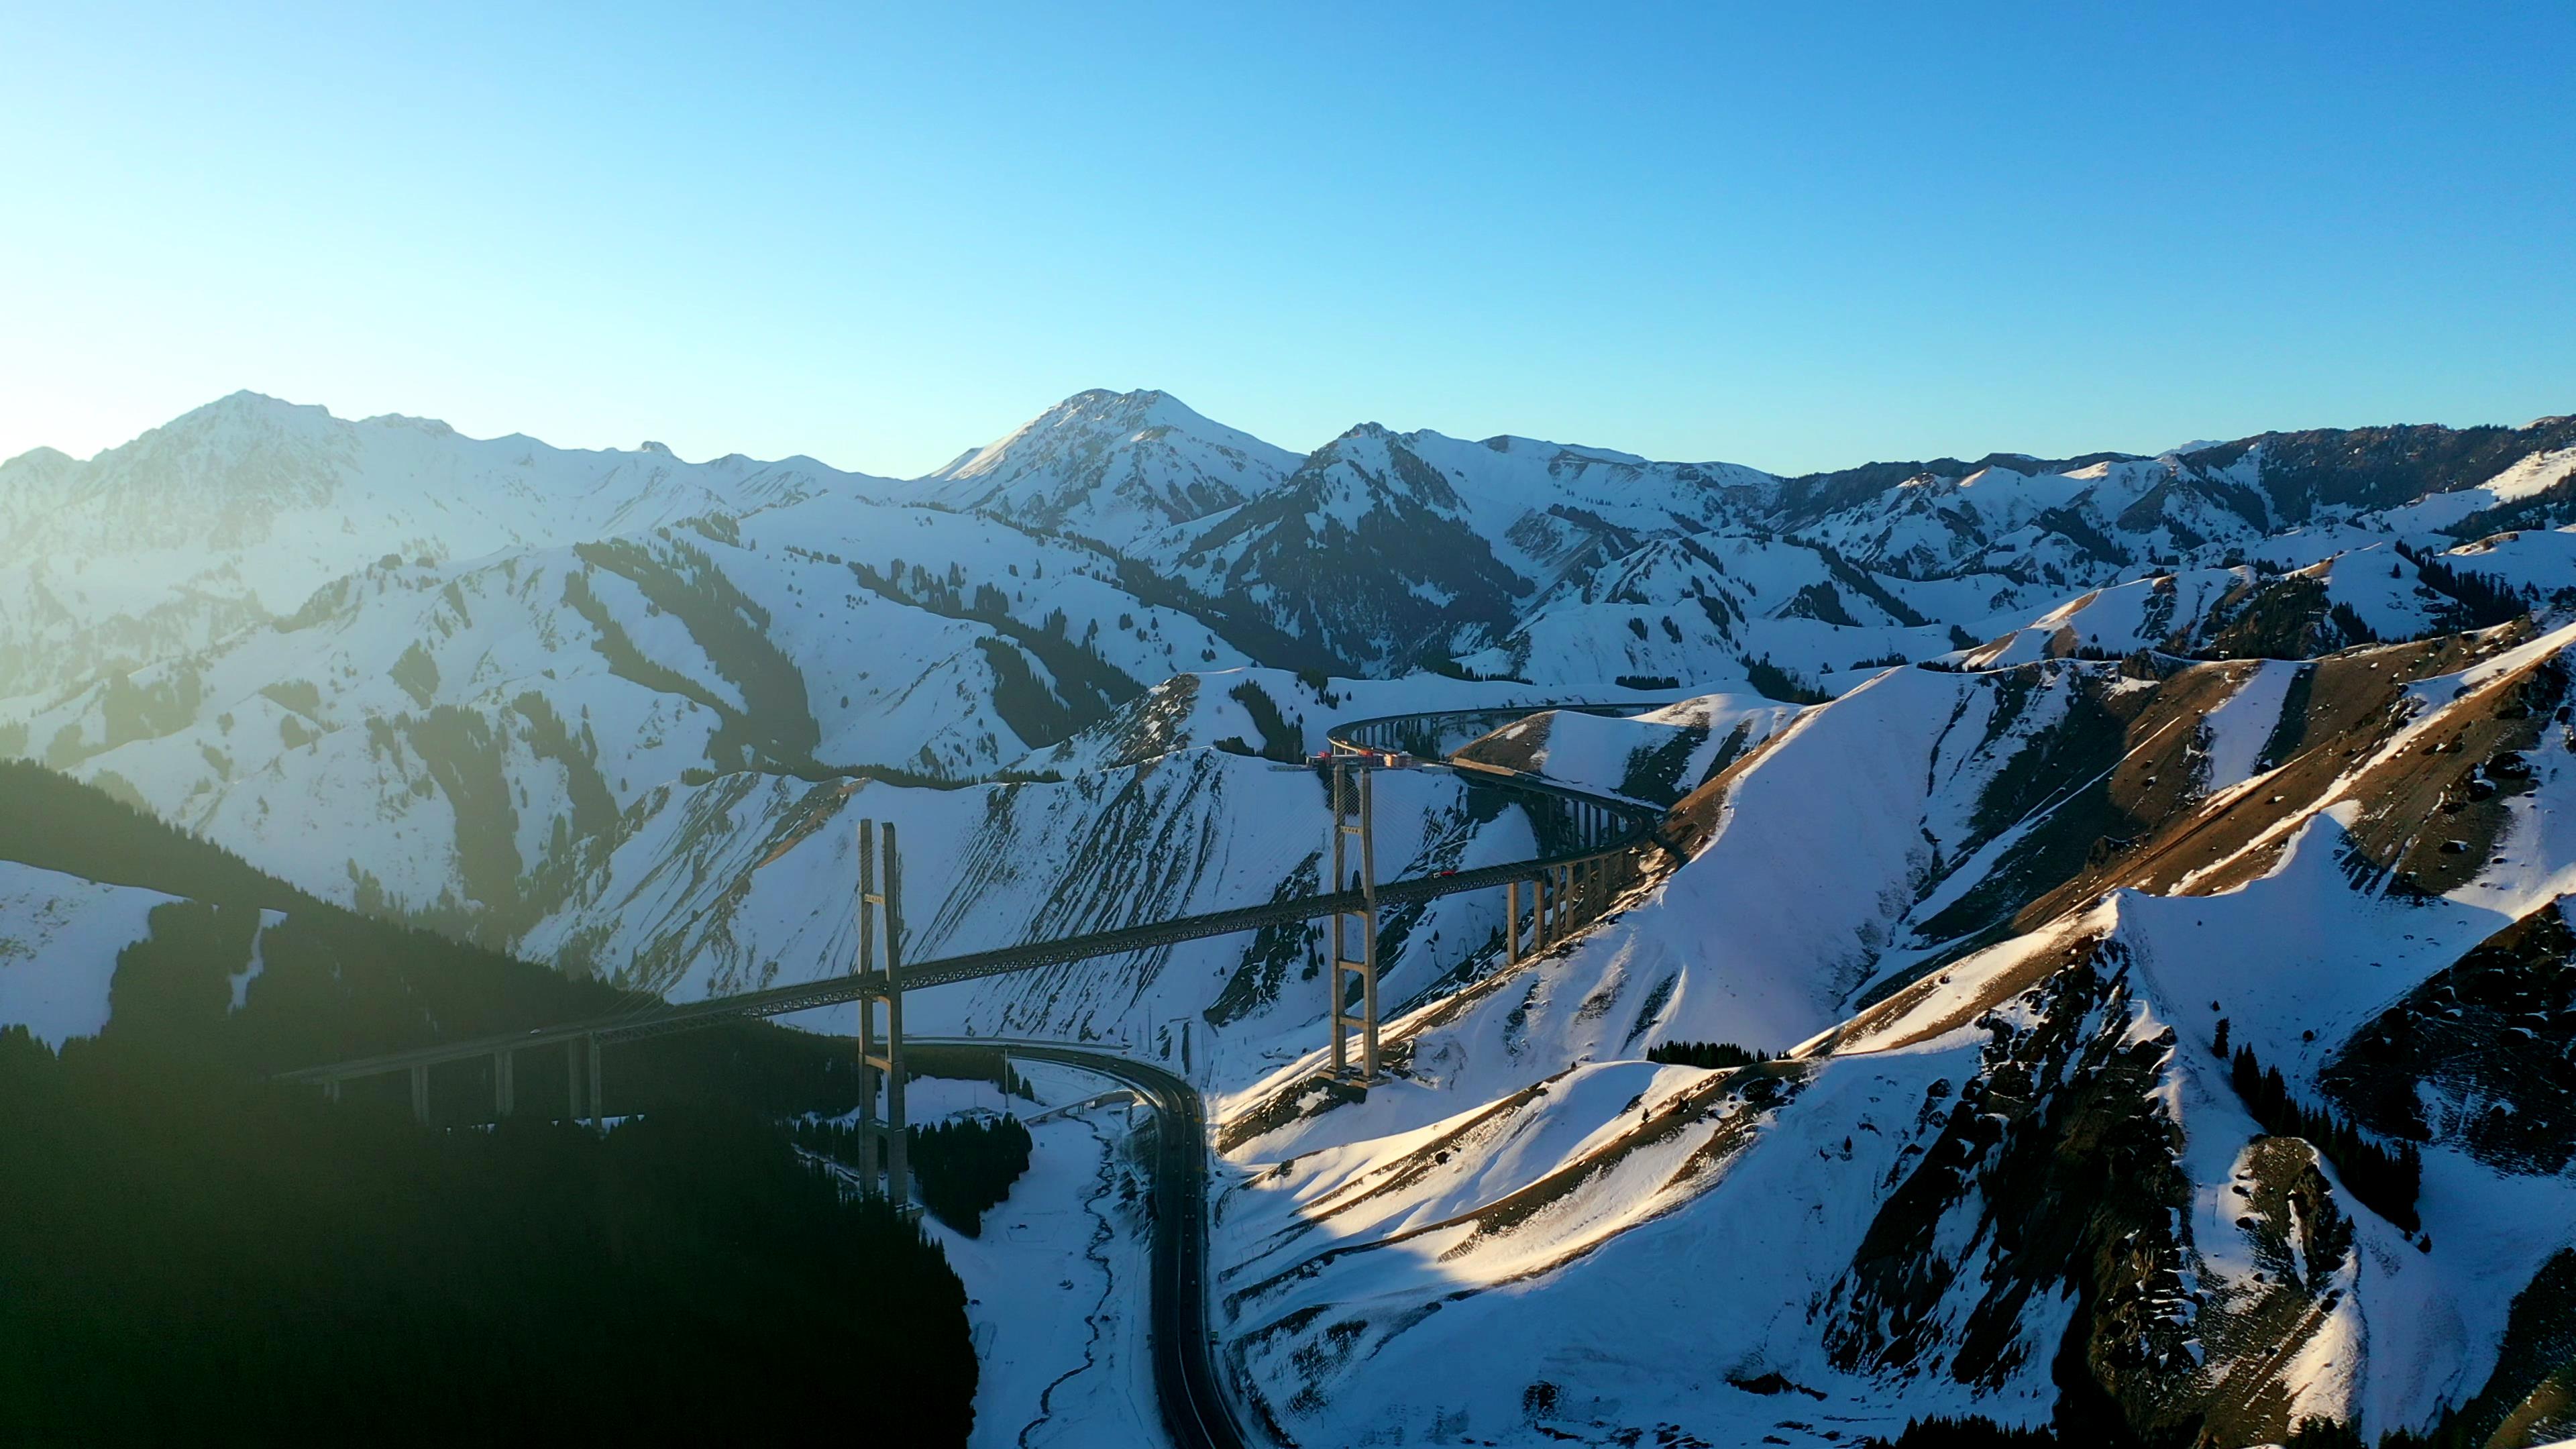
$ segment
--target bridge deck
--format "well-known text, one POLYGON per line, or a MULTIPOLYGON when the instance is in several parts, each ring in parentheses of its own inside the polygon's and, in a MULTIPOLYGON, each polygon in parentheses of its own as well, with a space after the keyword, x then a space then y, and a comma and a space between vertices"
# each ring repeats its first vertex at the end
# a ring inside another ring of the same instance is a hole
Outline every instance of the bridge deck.
MULTIPOLYGON (((548 1027, 441 1043, 281 1073, 278 1080, 301 1083, 342 1081, 572 1040, 629 1041, 710 1026, 726 1020, 774 1016, 857 1000, 864 982, 857 975, 844 975, 762 990, 603 1016, 548 1027)), ((1361 906, 1361 893, 1354 891, 1320 893, 1054 940, 997 948, 914 963, 897 973, 904 990, 946 985, 1332 915, 1361 906)), ((1375 889, 1379 906, 1419 903, 1454 893, 1497 887, 1553 868, 1611 858, 1652 839, 1663 812, 1637 802, 1582 790, 1501 767, 1453 761, 1480 784, 1575 802, 1605 811, 1627 827, 1609 840, 1571 850, 1444 875, 1384 882, 1375 889)), ((1537 705, 1384 717, 1337 727, 1327 737, 1347 748, 1386 748, 1365 742, 1372 734, 1478 717, 1510 719, 1557 708, 1596 711, 1657 708, 1641 705, 1537 705)))

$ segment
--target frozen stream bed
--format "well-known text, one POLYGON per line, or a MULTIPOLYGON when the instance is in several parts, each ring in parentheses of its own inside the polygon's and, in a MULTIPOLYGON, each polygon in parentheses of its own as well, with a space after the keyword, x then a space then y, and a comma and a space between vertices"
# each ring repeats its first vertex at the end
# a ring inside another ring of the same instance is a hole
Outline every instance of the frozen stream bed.
MULTIPOLYGON (((980 1372, 972 1449, 1039 1449, 1043 1446, 1130 1446, 1165 1442, 1152 1385, 1147 1335, 1150 1288, 1150 1229, 1142 1211, 1148 1183, 1128 1158, 1131 1110, 1142 1124, 1142 1107, 1107 1105, 1076 1109, 1032 1126, 1031 1166, 1004 1202, 985 1214, 981 1238, 968 1238, 925 1216, 924 1223, 964 1282, 980 1372)), ((1105 1076, 1051 1063, 1016 1061, 1015 1066, 1044 1104, 1010 1103, 1023 1120, 1052 1106, 1080 1102, 1121 1086, 1105 1076)), ((926 1122, 1003 1105, 990 1084, 923 1077, 910 1084, 906 1100, 912 1120, 926 1122)))

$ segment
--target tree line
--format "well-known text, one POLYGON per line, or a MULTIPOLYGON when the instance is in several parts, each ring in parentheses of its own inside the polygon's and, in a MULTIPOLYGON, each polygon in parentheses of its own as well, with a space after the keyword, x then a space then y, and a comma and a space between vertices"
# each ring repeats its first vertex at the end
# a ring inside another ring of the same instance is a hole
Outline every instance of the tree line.
MULTIPOLYGON (((2250 1046, 2239 1045, 2231 1058, 2230 1083, 2259 1125, 2271 1135, 2299 1137, 2315 1146, 2333 1165, 2355 1199, 2411 1234, 2421 1226, 2416 1207, 2421 1181, 2421 1152, 2411 1144, 2384 1146, 2332 1109, 2304 1104, 2291 1093, 2279 1067, 2264 1068, 2250 1046)), ((2223 1052, 2225 1022, 2218 1042, 2223 1052)))
MULTIPOLYGON (((947 1225, 967 1237, 979 1237, 982 1213, 1006 1200, 1011 1187, 1029 1167, 1033 1139, 1026 1126, 1008 1114, 1000 1119, 908 1126, 906 1135, 909 1168, 922 1205, 947 1225)), ((859 1130, 850 1123, 807 1120, 795 1123, 791 1130, 795 1145, 850 1166, 860 1165, 863 1146, 859 1130)))
POLYGON ((1769 1053, 1726 1042, 1672 1041, 1649 1047, 1646 1060, 1659 1064, 1678 1064, 1710 1069, 1725 1069, 1755 1064, 1770 1060, 1769 1053))
POLYGON ((2419 581, 2454 602, 2437 618, 2437 627, 2444 632, 2489 628, 2523 616, 2532 607, 2522 592, 2500 577, 2446 564, 2430 551, 2415 548, 2400 539, 2395 546, 2396 551, 2417 568, 2419 581))

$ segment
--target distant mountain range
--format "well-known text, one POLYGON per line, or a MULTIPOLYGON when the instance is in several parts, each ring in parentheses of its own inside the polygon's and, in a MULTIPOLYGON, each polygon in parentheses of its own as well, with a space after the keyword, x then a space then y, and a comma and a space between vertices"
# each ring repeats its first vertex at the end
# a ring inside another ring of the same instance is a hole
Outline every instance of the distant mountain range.
MULTIPOLYGON (((2263 1442, 2310 1415, 2504 1445, 2576 1425, 2576 934, 2558 912, 2576 882, 2576 734, 2576 422, 2283 432, 2161 454, 1888 462, 1799 477, 1538 442, 1356 427, 1303 458, 1204 418, 1165 394, 1088 392, 908 482, 786 462, 573 451, 235 394, 85 463, 43 449, 0 464, 0 754, 35 758, 196 832, 315 897, 680 998, 846 970, 856 815, 901 824, 916 954, 1096 929, 1317 888, 1325 832, 1313 779, 1282 769, 1336 718, 1587 698, 1666 702, 1632 720, 1551 714, 1478 751, 1675 809, 1651 883, 1569 948, 1517 968, 1497 959, 1500 900, 1452 896, 1384 923, 1396 1082, 1354 1102, 1308 1090, 1325 1007, 1309 932, 1274 930, 923 993, 919 1028, 1122 1039, 1207 1081, 1226 1166, 1214 1247, 1229 1361, 1257 1412, 1293 1441, 1848 1443, 1930 1413, 2060 1425, 2067 1442, 2263 1442), (1689 1042, 1794 1056, 1736 1072, 1648 1060, 1689 1042)), ((150 902, 33 870, 10 877, 0 938, 0 1017, 77 1035, 150 902)), ((1385 776, 1378 847, 1388 876, 1520 858, 1535 826, 1437 773, 1385 776)))

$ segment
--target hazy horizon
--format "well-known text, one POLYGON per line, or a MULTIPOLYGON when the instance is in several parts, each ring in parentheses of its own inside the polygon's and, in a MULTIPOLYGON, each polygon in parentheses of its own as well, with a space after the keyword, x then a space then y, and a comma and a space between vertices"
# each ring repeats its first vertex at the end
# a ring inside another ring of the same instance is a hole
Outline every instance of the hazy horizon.
MULTIPOLYGON (((771 453, 738 448, 699 452, 673 447, 657 435, 619 441, 565 441, 516 426, 484 430, 456 426, 450 419, 399 409, 359 413, 336 407, 326 400, 284 397, 244 387, 201 402, 85 453, 41 441, 0 456, 0 465, 31 452, 50 449, 84 463, 131 443, 150 432, 237 394, 249 394, 294 407, 318 406, 336 420, 358 422, 388 416, 438 422, 476 440, 520 436, 565 451, 638 451, 648 442, 665 448, 684 461, 698 463, 736 454, 767 462, 802 456, 842 472, 902 481, 914 481, 1009 435, 1020 426, 1085 392, 1160 392, 1214 422, 1242 430, 1303 456, 1356 428, 1378 423, 1398 432, 1428 431, 1475 442, 1498 434, 1468 435, 1436 426, 1361 418, 1310 444, 1272 438, 1191 405, 1189 399, 1170 389, 1141 386, 1133 388, 1078 388, 1031 409, 1025 416, 984 438, 972 439, 939 453, 939 462, 916 472, 897 472, 801 450, 771 453)), ((2043 459, 2109 451, 2149 458, 2198 444, 2230 442, 2243 435, 2197 435, 2146 448, 2078 447, 2051 452, 2003 446, 1941 452, 1922 450, 1829 462, 1808 470, 1763 469, 1779 476, 1792 477, 1874 464, 1954 457, 1969 461, 1997 455, 2043 459)), ((2559 414, 2540 414, 2528 419, 2397 418, 2279 425, 2256 429, 2256 433, 2421 424, 2466 428, 2484 426, 2519 427, 2559 414)), ((1590 450, 1637 454, 1614 439, 1540 438, 1524 430, 1507 430, 1508 435, 1590 450)), ((1724 455, 1683 458, 1639 454, 1655 462, 1763 465, 1724 455)))

